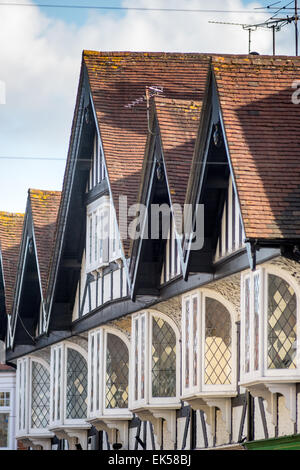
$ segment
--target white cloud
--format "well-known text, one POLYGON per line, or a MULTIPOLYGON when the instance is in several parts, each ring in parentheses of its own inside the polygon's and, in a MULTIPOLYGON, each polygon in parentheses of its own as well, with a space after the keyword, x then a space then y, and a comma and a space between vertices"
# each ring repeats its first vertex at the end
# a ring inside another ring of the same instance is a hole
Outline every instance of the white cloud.
MULTIPOLYGON (((92 10, 85 25, 80 26, 47 17, 47 11, 36 8, 0 6, 0 81, 6 84, 6 105, 0 106, 0 156, 42 156, 65 157, 67 149, 78 81, 82 49, 107 50, 183 51, 229 53, 248 53, 248 35, 238 26, 208 24, 208 20, 244 23, 262 21, 263 16, 247 14, 223 14, 143 12, 130 11, 120 15, 92 10)), ((35 187, 59 189, 62 181, 64 163, 46 161, 41 163, 0 160, 0 209, 24 211, 27 187, 35 187)), ((253 49, 261 53, 271 53, 271 32, 259 30, 253 34, 253 49)), ((256 2, 245 6, 240 0, 216 0, 208 5, 211 9, 251 10, 260 4, 256 2)), ((206 0, 174 0, 164 5, 174 8, 209 8, 206 0)), ((281 32, 278 36, 278 46, 283 53, 294 53, 287 46, 287 34, 281 32)), ((149 0, 124 0, 123 6, 139 6, 149 8, 149 0)), ((151 0, 151 7, 162 7, 162 1, 151 0)))

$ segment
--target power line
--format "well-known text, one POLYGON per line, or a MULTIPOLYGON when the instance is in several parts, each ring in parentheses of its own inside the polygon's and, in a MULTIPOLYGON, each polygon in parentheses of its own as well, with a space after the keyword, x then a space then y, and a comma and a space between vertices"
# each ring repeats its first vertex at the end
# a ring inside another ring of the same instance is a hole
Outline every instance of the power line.
POLYGON ((178 12, 185 13, 183 12, 192 13, 225 13, 248 14, 262 14, 266 15, 268 13, 257 9, 249 10, 234 10, 226 9, 228 10, 210 9, 198 9, 158 8, 139 7, 105 6, 89 5, 85 5, 49 4, 31 3, 33 4, 21 3, 16 3, 0 2, 0 6, 9 6, 28 7, 51 8, 78 9, 89 9, 102 10, 123 11, 160 12, 178 12))

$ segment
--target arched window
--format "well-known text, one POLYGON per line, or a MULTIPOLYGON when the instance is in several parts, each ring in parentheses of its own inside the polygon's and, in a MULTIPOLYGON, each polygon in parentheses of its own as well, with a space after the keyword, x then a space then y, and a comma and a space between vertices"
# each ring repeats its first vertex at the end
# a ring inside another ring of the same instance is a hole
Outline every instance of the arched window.
POLYGON ((105 409, 124 408, 128 408, 128 386, 129 364, 129 353, 126 344, 117 336, 115 334, 107 333, 106 338, 106 364, 105 387, 105 409))
POLYGON ((132 331, 132 348, 133 380, 133 407, 138 406, 140 404, 163 403, 170 403, 178 401, 178 377, 179 369, 178 365, 179 335, 178 331, 173 321, 164 315, 154 311, 146 311, 133 316, 132 322, 133 326, 132 331))
POLYGON ((76 350, 69 347, 67 349, 67 363, 66 386, 66 419, 84 419, 87 414, 87 360, 76 350))
POLYGON ((32 359, 31 364, 31 429, 45 429, 49 425, 50 391, 50 377, 49 366, 47 366, 42 363, 32 359))
POLYGON ((123 333, 113 329, 104 327, 90 332, 89 337, 89 356, 88 379, 89 389, 88 393, 89 397, 89 405, 88 416, 90 420, 99 417, 114 415, 127 416, 129 403, 129 341, 123 333))
POLYGON ((232 376, 232 353, 231 349, 232 341, 232 329, 230 313, 222 303, 210 297, 205 297, 205 372, 204 383, 210 385, 226 385, 231 384, 232 376))
POLYGON ((256 272, 247 273, 242 276, 242 294, 241 337, 242 352, 241 371, 242 380, 246 383, 255 378, 274 377, 280 381, 287 376, 293 376, 299 367, 297 360, 297 325, 298 311, 297 288, 294 281, 285 272, 270 266, 257 269, 256 272))
POLYGON ((235 323, 232 318, 233 306, 220 295, 212 291, 202 289, 188 294, 183 297, 182 312, 182 344, 183 396, 187 397, 197 394, 213 392, 220 395, 224 392, 235 394, 236 390, 236 371, 235 362, 236 352, 233 347, 235 343, 236 333, 235 323))
POLYGON ((50 422, 51 426, 59 426, 65 424, 81 423, 87 416, 87 374, 88 370, 87 363, 87 354, 83 348, 70 342, 65 342, 51 347, 51 372, 50 395, 50 422))

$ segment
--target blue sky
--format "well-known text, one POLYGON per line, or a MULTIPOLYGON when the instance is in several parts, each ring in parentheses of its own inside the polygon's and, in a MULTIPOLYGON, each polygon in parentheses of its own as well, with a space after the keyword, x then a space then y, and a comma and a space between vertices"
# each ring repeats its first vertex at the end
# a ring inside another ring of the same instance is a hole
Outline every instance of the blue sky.
MULTIPOLYGON (((237 26, 209 25, 208 20, 243 22, 263 21, 263 15, 239 14, 205 14, 92 10, 6 6, 0 6, 0 93, 5 85, 5 104, 0 104, 0 210, 24 213, 28 188, 49 189, 61 189, 78 81, 82 49, 107 50, 127 50, 235 53, 247 53, 248 41, 247 33, 237 26)), ((19 3, 73 4, 111 6, 186 8, 251 10, 255 7, 269 4, 265 1, 217 0, 206 1, 202 0, 23 0, 19 3)), ((269 31, 259 31, 253 35, 253 48, 261 53, 271 53, 271 35, 269 31)), ((277 35, 278 53, 293 54, 292 40, 294 32, 291 27, 277 35)), ((19 0, 7 0, 14 4, 19 0)))

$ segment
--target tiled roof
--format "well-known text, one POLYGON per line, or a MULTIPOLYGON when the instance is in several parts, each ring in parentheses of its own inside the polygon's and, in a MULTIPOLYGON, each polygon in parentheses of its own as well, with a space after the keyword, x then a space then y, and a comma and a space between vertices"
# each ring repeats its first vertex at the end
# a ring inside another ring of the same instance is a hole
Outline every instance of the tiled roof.
MULTIPOLYGON (((118 197, 122 195, 128 197, 128 206, 137 202, 139 185, 148 130, 145 93, 147 87, 160 87, 163 97, 179 100, 202 101, 210 62, 210 56, 201 54, 159 53, 105 52, 84 51, 83 59, 87 68, 90 85, 105 155, 109 179, 116 209, 118 209, 118 197)), ((125 254, 128 255, 129 241, 125 240, 124 245, 125 254)))
POLYGON ((19 214, 4 212, 0 212, 0 246, 3 264, 3 270, 5 289, 5 304, 7 313, 11 315, 13 301, 13 297, 16 278, 19 252, 24 219, 24 214, 19 214))
POLYGON ((38 263, 40 272, 43 294, 45 297, 46 293, 48 275, 51 259, 53 252, 54 241, 56 229, 57 216, 61 197, 61 191, 46 191, 34 189, 29 189, 29 196, 32 213, 37 253, 38 263))
POLYGON ((229 150, 240 201, 246 237, 276 239, 300 237, 300 106, 292 103, 292 94, 296 91, 292 86, 293 82, 300 79, 300 59, 291 57, 277 57, 255 56, 239 57, 213 57, 212 65, 216 80, 229 150))
POLYGON ((13 367, 6 364, 1 364, 0 362, 0 373, 3 372, 15 372, 15 369, 13 367))
POLYGON ((202 105, 202 102, 197 101, 177 100, 159 97, 155 97, 154 99, 162 145, 172 205, 178 204, 182 207, 185 201, 186 192, 197 134, 202 105))

